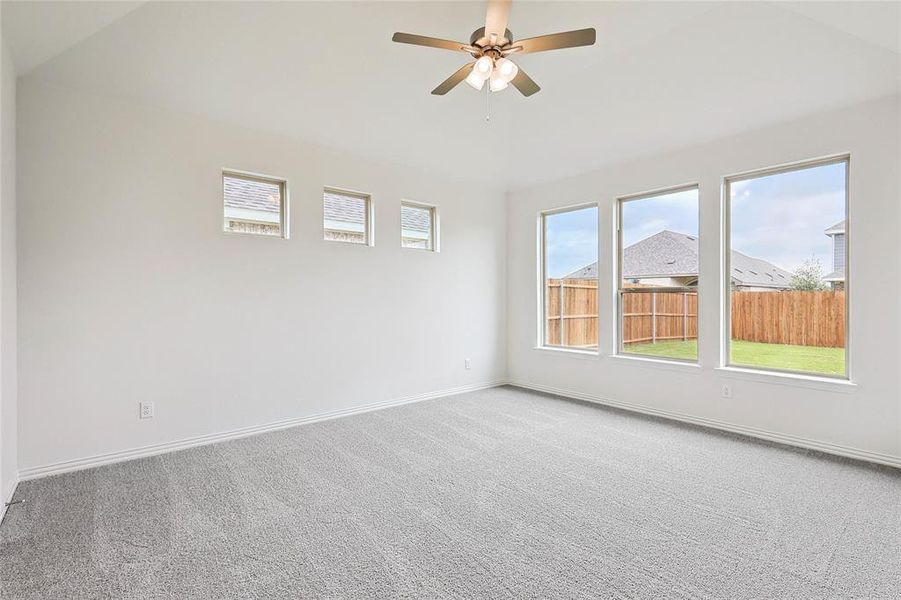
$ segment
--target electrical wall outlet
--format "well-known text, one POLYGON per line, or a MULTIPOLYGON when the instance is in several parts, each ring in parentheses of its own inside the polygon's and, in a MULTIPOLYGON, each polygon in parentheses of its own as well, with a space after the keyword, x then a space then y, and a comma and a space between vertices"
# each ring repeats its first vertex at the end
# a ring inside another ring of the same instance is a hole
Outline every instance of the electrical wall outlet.
POLYGON ((472 362, 470 358, 466 358, 465 360, 464 358, 464 368, 467 370, 471 370, 472 366, 472 362))
POLYGON ((733 397, 733 394, 731 385, 725 384, 722 387, 721 394, 722 398, 726 398, 728 399, 733 397))
POLYGON ((139 405, 140 411, 139 415, 141 419, 153 418, 154 414, 154 402, 140 402, 139 405))

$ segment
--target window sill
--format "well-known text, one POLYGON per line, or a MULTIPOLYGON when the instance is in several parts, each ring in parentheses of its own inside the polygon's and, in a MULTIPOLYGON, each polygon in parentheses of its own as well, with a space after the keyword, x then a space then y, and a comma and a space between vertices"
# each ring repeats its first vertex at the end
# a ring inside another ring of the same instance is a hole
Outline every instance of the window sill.
POLYGON ((276 235, 248 232, 222 230, 222 233, 228 236, 233 236, 253 238, 263 238, 285 240, 290 239, 286 233, 283 233, 276 235))
POLYGON ((725 367, 716 367, 716 371, 726 377, 772 384, 844 393, 853 393, 857 389, 857 384, 849 380, 811 375, 779 372, 729 366, 725 367))
POLYGON ((375 247, 374 241, 370 242, 357 242, 348 240, 334 239, 329 239, 323 238, 322 241, 329 244, 337 244, 343 247, 353 247, 370 248, 375 247))
POLYGON ((664 368, 672 370, 685 371, 700 371, 700 365, 694 362, 671 360, 646 356, 635 355, 613 354, 610 358, 641 366, 653 368, 664 368))
POLYGON ((599 358, 599 352, 597 351, 585 350, 573 348, 544 346, 535 346, 533 350, 566 356, 570 356, 574 358, 595 360, 599 358))

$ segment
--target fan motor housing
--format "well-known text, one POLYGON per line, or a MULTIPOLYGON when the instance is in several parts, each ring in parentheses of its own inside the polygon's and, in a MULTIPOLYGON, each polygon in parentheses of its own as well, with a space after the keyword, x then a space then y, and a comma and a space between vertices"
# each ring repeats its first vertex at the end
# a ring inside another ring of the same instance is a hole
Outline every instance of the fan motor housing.
MULTIPOLYGON (((489 39, 485 34, 485 28, 481 27, 473 32, 470 38, 470 44, 479 46, 480 47, 492 46, 489 39)), ((509 29, 505 29, 504 38, 506 39, 500 39, 496 41, 504 43, 495 43, 494 46, 500 48, 513 42, 513 34, 509 29)))

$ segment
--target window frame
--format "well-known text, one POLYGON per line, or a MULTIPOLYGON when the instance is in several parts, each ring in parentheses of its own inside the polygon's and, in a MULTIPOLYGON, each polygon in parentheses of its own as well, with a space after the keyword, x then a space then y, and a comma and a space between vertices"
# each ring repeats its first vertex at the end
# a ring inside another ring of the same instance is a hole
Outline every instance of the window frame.
POLYGON ((371 194, 364 192, 333 186, 324 186, 321 198, 322 220, 321 220, 323 236, 321 241, 328 242, 336 242, 355 246, 372 247, 375 245, 374 227, 374 206, 371 194), (325 195, 326 193, 357 198, 363 200, 365 204, 364 213, 364 241, 360 243, 347 240, 335 239, 329 239, 324 236, 327 229, 325 226, 325 195))
POLYGON ((700 183, 694 182, 621 196, 616 199, 616 251, 614 267, 614 283, 616 310, 615 356, 643 360, 674 362, 690 365, 698 365, 700 358, 700 340, 701 328, 699 284, 693 288, 685 286, 662 286, 636 289, 627 293, 641 293, 674 292, 679 293, 692 292, 698 295, 698 313, 696 321, 698 351, 695 360, 629 352, 624 351, 624 293, 622 272, 623 266, 623 206, 629 202, 653 198, 685 191, 696 190, 698 198, 697 204, 699 255, 697 280, 700 284, 701 261, 700 246, 700 228, 701 222, 700 183))
POLYGON ((851 244, 850 191, 851 165, 851 152, 846 152, 813 159, 809 159, 727 175, 722 178, 721 213, 722 211, 720 261, 722 266, 721 275, 721 321, 723 325, 721 333, 720 368, 734 369, 751 373, 813 378, 841 382, 851 382, 851 356, 852 338, 850 325, 851 301, 850 248, 851 244), (844 287, 845 303, 844 325, 845 329, 844 362, 845 371, 843 375, 835 375, 819 372, 756 366, 731 363, 731 324, 732 320, 731 299, 731 258, 732 200, 731 187, 733 183, 774 175, 836 164, 845 163, 844 199, 845 231, 844 243, 845 275, 844 287))
POLYGON ((283 239, 289 239, 289 187, 287 178, 228 168, 222 168, 220 179, 220 200, 222 204, 222 232, 229 235, 248 236, 260 238, 283 239), (278 185, 280 189, 279 234, 274 235, 229 230, 225 225, 226 214, 225 195, 225 181, 226 177, 261 183, 278 185))
POLYGON ((400 228, 401 248, 412 250, 426 251, 436 253, 440 252, 440 222, 439 207, 435 205, 418 202, 410 200, 401 199, 401 217, 400 228), (404 206, 417 209, 425 209, 429 210, 430 218, 430 248, 419 248, 403 245, 403 221, 402 214, 404 206))
POLYGON ((601 237, 600 214, 601 206, 598 200, 584 203, 539 211, 537 220, 538 232, 538 332, 536 349, 583 354, 596 357, 600 356, 601 306, 600 271, 601 237), (546 265, 547 217, 568 212, 572 212, 589 208, 595 208, 598 212, 598 219, 596 251, 596 262, 598 266, 598 297, 597 301, 598 339, 597 349, 593 350, 562 345, 552 345, 547 343, 547 304, 546 265))

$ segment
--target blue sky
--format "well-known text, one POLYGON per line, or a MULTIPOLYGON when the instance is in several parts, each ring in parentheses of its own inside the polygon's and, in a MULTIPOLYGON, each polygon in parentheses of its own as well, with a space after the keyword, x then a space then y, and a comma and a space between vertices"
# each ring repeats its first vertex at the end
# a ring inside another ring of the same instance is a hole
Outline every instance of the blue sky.
POLYGON ((663 195, 624 202, 622 206, 623 234, 623 246, 627 247, 641 240, 656 234, 663 230, 669 230, 690 235, 698 235, 699 222, 698 203, 698 189, 692 189, 663 195))
POLYGON ((596 206, 583 209, 548 215, 546 219, 547 278, 559 278, 598 260, 598 210, 596 206))
MULTIPOLYGON (((819 259, 826 274, 832 270, 832 241, 822 232, 829 227, 845 218, 845 163, 823 166, 737 182, 732 185, 732 248, 751 256, 767 260, 788 271, 793 271, 811 256, 819 259)), ((547 216, 547 275, 552 278, 561 277, 597 260, 598 211, 594 207, 547 216)), ((626 202, 623 206, 623 245, 628 246, 666 229, 694 235, 698 235, 698 208, 697 189, 626 202)))
POLYGON ((819 259, 826 274, 832 270, 832 240, 823 233, 826 229, 845 218, 845 162, 738 182, 731 186, 732 198, 732 248, 745 254, 766 260, 788 271, 793 271, 807 259, 814 257, 819 259))

